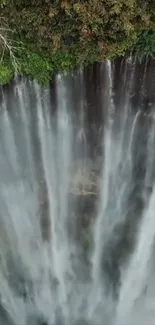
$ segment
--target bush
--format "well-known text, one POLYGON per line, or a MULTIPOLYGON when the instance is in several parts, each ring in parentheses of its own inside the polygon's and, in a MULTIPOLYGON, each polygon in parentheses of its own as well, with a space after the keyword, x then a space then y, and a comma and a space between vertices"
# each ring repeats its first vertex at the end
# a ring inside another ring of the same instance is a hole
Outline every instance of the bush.
POLYGON ((2 62, 4 63, 0 63, 0 84, 3 85, 4 85, 10 82, 13 78, 14 74, 14 70, 10 63, 6 63, 2 62))

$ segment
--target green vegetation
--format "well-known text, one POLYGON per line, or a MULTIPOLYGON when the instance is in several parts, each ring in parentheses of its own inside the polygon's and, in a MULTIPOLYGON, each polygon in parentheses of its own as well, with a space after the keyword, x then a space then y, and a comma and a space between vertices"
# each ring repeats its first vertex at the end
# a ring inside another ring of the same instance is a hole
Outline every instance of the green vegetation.
POLYGON ((136 52, 138 57, 141 59, 145 56, 155 57, 155 2, 151 0, 56 0, 0 0, 0 52, 1 56, 0 67, 0 83, 6 83, 12 78, 13 70, 21 74, 25 74, 38 80, 41 84, 45 84, 57 70, 67 70, 80 65, 85 65, 96 62, 100 62, 106 58, 114 58, 118 56, 123 56, 129 51, 136 52), (6 38, 6 43, 3 42, 6 38))
POLYGON ((7 84, 13 77, 14 75, 14 71, 12 65, 8 62, 7 66, 4 62, 4 65, 2 62, 0 65, 0 84, 3 85, 7 84))

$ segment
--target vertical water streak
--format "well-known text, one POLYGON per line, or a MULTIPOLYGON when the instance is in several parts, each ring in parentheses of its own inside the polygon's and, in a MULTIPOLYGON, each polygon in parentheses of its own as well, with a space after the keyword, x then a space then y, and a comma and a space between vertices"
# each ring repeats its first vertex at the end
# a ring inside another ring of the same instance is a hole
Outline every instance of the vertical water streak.
POLYGON ((144 184, 144 195, 147 203, 147 199, 148 197, 146 192, 150 187, 151 189, 154 179, 154 153, 153 153, 155 142, 155 121, 154 116, 152 116, 152 120, 150 122, 150 130, 148 136, 147 146, 146 161, 146 170, 144 184))
POLYGON ((140 109, 143 109, 143 106, 145 109, 144 105, 144 101, 146 94, 146 89, 145 85, 146 79, 147 67, 148 63, 148 59, 146 56, 144 67, 144 71, 143 76, 141 82, 142 80, 140 90, 140 101, 139 103, 140 109))
POLYGON ((132 56, 126 59, 126 65, 125 70, 124 72, 125 76, 123 81, 125 85, 125 91, 124 98, 122 98, 122 102, 124 103, 123 112, 121 109, 121 115, 120 128, 118 140, 118 146, 116 156, 116 170, 121 161, 125 158, 123 156, 124 154, 124 148, 126 147, 126 143, 124 143, 125 137, 125 135, 127 131, 127 125, 130 112, 130 100, 132 95, 134 79, 135 74, 136 62, 136 57, 134 58, 132 58, 132 56), (130 76, 128 76, 128 73, 130 72, 130 76), (126 79, 129 78, 129 80, 126 79))
POLYGON ((35 191, 35 182, 34 175, 35 177, 34 163, 34 157, 32 148, 31 135, 31 130, 33 121, 31 119, 30 111, 29 109, 30 105, 29 96, 27 96, 31 87, 31 81, 29 82, 28 87, 24 81, 20 83, 17 78, 16 82, 15 91, 15 98, 17 102, 17 106, 16 111, 18 115, 21 120, 21 126, 23 131, 24 139, 24 150, 26 150, 25 155, 25 160, 26 167, 29 173, 30 173, 29 178, 31 182, 33 188, 35 191))
POLYGON ((35 84, 37 98, 38 128, 41 146, 42 158, 46 183, 48 192, 49 204, 49 213, 51 228, 51 239, 52 263, 52 267, 51 269, 54 277, 56 277, 59 283, 59 290, 58 297, 61 310, 63 314, 64 322, 66 322, 69 314, 67 302, 69 289, 68 274, 72 274, 72 270, 70 260, 70 250, 68 228, 68 224, 70 216, 69 213, 68 199, 69 181, 69 176, 71 160, 71 142, 72 138, 71 123, 68 113, 69 106, 67 107, 68 103, 67 98, 69 94, 66 89, 65 78, 64 76, 58 75, 56 80, 57 90, 58 111, 57 112, 57 134, 55 134, 50 121, 50 114, 48 101, 46 95, 42 102, 40 95, 39 90, 35 84))
POLYGON ((2 135, 1 139, 2 145, 5 151, 5 155, 7 158, 7 162, 10 166, 10 170, 12 169, 13 172, 18 178, 20 171, 18 160, 18 154, 17 149, 15 144, 14 133, 9 115, 8 111, 7 110, 7 103, 4 92, 3 94, 2 92, 2 108, 1 125, 1 129, 2 135))
MULTIPOLYGON (((24 309, 24 303, 22 298, 17 298, 10 284, 10 270, 18 292, 18 281, 16 277, 20 276, 24 279, 22 280, 31 279, 33 282, 38 275, 38 259, 36 254, 36 250, 38 235, 35 219, 36 209, 36 199, 34 194, 30 188, 28 180, 22 178, 20 159, 18 159, 20 155, 20 147, 16 146, 14 135, 14 128, 16 124, 14 124, 9 108, 4 100, 4 104, 5 104, 1 113, 1 129, 2 135, 0 143, 0 150, 1 152, 4 145, 5 152, 1 158, 1 186, 0 190, 1 208, 1 215, 0 217, 1 227, 4 231, 4 236, 1 236, 1 240, 0 255, 2 260, 6 261, 6 269, 4 275, 1 264, 1 275, 3 278, 3 287, 1 284, 1 299, 5 301, 6 314, 11 315, 12 323, 26 325, 26 317, 24 309), (9 260, 12 266, 7 265, 9 260), (21 271, 22 267, 25 271, 21 271)), ((19 139, 21 135, 20 128, 17 132, 19 139)), ((23 145, 23 151, 25 147, 25 140, 22 145, 23 145)), ((24 105, 24 101, 23 99, 22 105, 24 105)))
MULTIPOLYGON (((98 273, 100 266, 101 252, 103 248, 104 247, 100 244, 107 240, 107 236, 106 235, 104 239, 104 234, 106 234, 102 232, 107 232, 107 228, 103 230, 103 224, 106 220, 105 219, 109 217, 105 214, 106 207, 107 208, 109 196, 109 187, 111 167, 111 143, 112 139, 111 136, 113 120, 114 107, 113 96, 113 90, 112 71, 111 62, 107 60, 107 86, 106 84, 108 94, 107 105, 108 114, 106 123, 105 127, 104 138, 104 159, 103 172, 101 180, 101 191, 100 204, 94 235, 95 246, 93 260, 93 269, 92 271, 93 279, 98 279, 99 274, 98 273)), ((107 226, 109 226, 108 224, 109 220, 107 220, 107 226)))
POLYGON ((64 76, 58 75, 57 78, 57 103, 58 107, 57 116, 57 126, 58 124, 57 133, 57 143, 58 159, 59 169, 58 169, 60 185, 59 188, 59 209, 61 226, 61 235, 66 237, 65 242, 66 246, 67 244, 66 250, 68 246, 67 240, 68 242, 67 229, 67 223, 70 217, 69 214, 69 208, 68 195, 70 180, 70 171, 72 156, 72 126, 71 117, 69 112, 71 103, 70 102, 69 93, 69 89, 67 85, 67 82, 64 76))
POLYGON ((0 318, 4 324, 8 324, 25 325, 27 324, 27 317, 25 307, 23 302, 22 299, 18 298, 15 297, 13 293, 10 289, 7 279, 1 269, 0 274, 0 285, 2 294, 1 297, 1 304, 0 309, 1 307, 1 313, 0 318))
POLYGON ((102 170, 100 194, 99 208, 95 226, 94 227, 94 251, 92 257, 92 276, 93 286, 92 293, 90 299, 88 311, 90 319, 92 318, 95 311, 101 303, 101 300, 105 309, 104 302, 108 307, 107 301, 105 299, 105 283, 103 282, 102 271, 102 256, 105 245, 109 237, 111 230, 111 216, 108 211, 108 206, 110 195, 110 181, 112 166, 112 159, 111 161, 112 153, 112 133, 113 121, 115 109, 113 98, 113 76, 112 63, 108 60, 106 63, 107 83, 106 86, 107 96, 106 101, 107 105, 106 109, 107 111, 107 119, 105 123, 104 139, 103 143, 104 156, 104 160, 102 170), (102 282, 102 287, 100 286, 102 282), (95 301, 93 300, 95 296, 95 301))
POLYGON ((155 221, 154 217, 155 203, 155 187, 154 187, 148 206, 145 211, 143 217, 140 227, 139 232, 137 235, 137 243, 134 251, 125 273, 122 277, 122 282, 117 310, 116 317, 116 324, 127 324, 132 322, 132 315, 134 312, 134 308, 136 300, 140 295, 145 286, 145 282, 147 278, 148 270, 148 263, 151 257, 152 251, 152 246, 154 242, 155 230, 155 221))
MULTIPOLYGON (((23 180, 21 171, 22 169, 19 158, 20 154, 20 147, 17 148, 15 141, 14 134, 14 129, 15 125, 13 122, 11 114, 10 114, 7 106, 5 106, 2 112, 1 119, 1 130, 2 134, 1 141, 1 151, 4 145, 5 152, 2 156, 3 162, 1 166, 1 196, 2 200, 1 207, 1 219, 6 231, 10 245, 13 255, 17 250, 22 259, 22 260, 26 262, 31 266, 31 259, 29 255, 30 251, 29 239, 33 237, 33 232, 35 228, 33 228, 34 224, 33 223, 36 211, 36 201, 35 196, 29 186, 28 180, 23 180), (24 234, 25 236, 25 249, 23 254, 22 250, 24 248, 22 244, 24 234), (16 249, 14 246, 16 241, 17 244, 16 249), (26 255, 26 249, 28 250, 26 255)), ((19 139, 21 136, 20 130, 17 131, 19 139)), ((25 147, 25 142, 23 142, 23 151, 25 147)), ((22 104, 24 106, 24 99, 22 104)))
POLYGON ((79 151, 78 154, 80 157, 82 153, 82 159, 81 164, 82 162, 81 168, 84 169, 82 168, 86 169, 87 168, 86 164, 87 150, 87 143, 85 125, 85 118, 86 120, 85 111, 85 93, 84 74, 84 69, 81 67, 78 72, 77 81, 75 81, 79 84, 75 85, 79 88, 79 98, 80 96, 78 111, 78 121, 76 126, 75 126, 77 130, 77 136, 78 146, 77 150, 79 151))
MULTIPOLYGON (((5 229, 6 233, 7 241, 10 242, 11 254, 19 254, 24 261, 30 262, 29 252, 29 240, 33 232, 32 224, 29 218, 32 212, 31 218, 35 210, 35 200, 33 195, 29 187, 27 185, 29 184, 24 184, 21 175, 21 166, 19 160, 19 152, 17 149, 15 142, 13 125, 11 117, 8 112, 8 107, 5 105, 2 112, 1 119, 1 130, 2 134, 0 146, 0 150, 3 152, 1 162, 2 160, 1 169, 1 197, 2 201, 1 206, 1 221, 5 229), (24 234, 25 236, 25 249, 23 254, 22 250, 23 248, 22 244, 24 234), (31 205, 27 204, 31 197, 31 205), (22 214, 23 219, 21 219, 21 210, 22 214), (26 198, 24 197, 26 194, 26 198)), ((5 98, 3 98, 4 104, 6 103, 5 98)), ((20 133, 18 135, 20 138, 20 133)))
POLYGON ((43 191, 47 189, 46 200, 48 200, 48 211, 43 211, 43 216, 39 217, 48 219, 48 225, 46 225, 48 228, 47 242, 43 243, 42 241, 43 248, 42 251, 44 263, 44 268, 43 277, 41 283, 41 290, 38 295, 38 287, 34 288, 35 292, 35 302, 39 310, 47 319, 51 319, 55 320, 55 310, 56 304, 54 303, 55 299, 54 295, 57 293, 52 293, 51 288, 51 277, 58 279, 61 283, 62 276, 62 272, 60 264, 59 255, 57 251, 57 234, 55 230, 57 227, 58 218, 57 211, 56 193, 55 192, 56 180, 54 158, 54 152, 55 138, 51 128, 50 120, 49 107, 49 88, 43 89, 41 90, 39 86, 34 82, 33 88, 36 99, 36 109, 38 129, 38 134, 40 142, 41 152, 41 162, 43 169, 43 175, 40 175, 40 181, 44 183, 39 185, 43 187, 43 191), (52 311, 50 306, 52 302, 52 311))
POLYGON ((131 130, 131 134, 129 138, 129 142, 127 150, 127 153, 126 157, 125 162, 128 161, 131 167, 131 172, 132 170, 132 147, 134 139, 134 135, 136 128, 138 120, 139 117, 141 113, 139 109, 135 116, 133 121, 131 130))
POLYGON ((58 195, 60 231, 59 238, 59 246, 58 250, 60 254, 60 258, 63 263, 62 269, 63 275, 63 281, 62 286, 64 298, 62 298, 62 291, 61 294, 61 299, 65 299, 62 303, 63 312, 64 316, 64 322, 68 322, 69 315, 72 315, 68 308, 67 300, 71 291, 73 273, 72 269, 71 256, 72 248, 71 250, 70 234, 68 230, 68 226, 71 220, 70 208, 69 203, 68 196, 70 183, 71 179, 70 176, 71 164, 73 160, 72 143, 73 134, 72 127, 72 117, 71 113, 72 105, 70 94, 70 89, 68 85, 68 76, 61 75, 59 74, 56 79, 57 95, 57 136, 56 143, 58 155, 58 169, 59 197, 58 195))

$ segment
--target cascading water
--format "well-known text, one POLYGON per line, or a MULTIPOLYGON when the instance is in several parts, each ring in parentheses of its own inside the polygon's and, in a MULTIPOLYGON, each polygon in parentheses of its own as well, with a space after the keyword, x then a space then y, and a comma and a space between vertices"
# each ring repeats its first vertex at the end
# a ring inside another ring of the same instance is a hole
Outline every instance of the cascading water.
POLYGON ((154 276, 155 261, 153 257, 154 251, 155 222, 154 218, 155 200, 154 178, 155 140, 154 106, 155 100, 147 87, 148 76, 153 63, 147 62, 142 67, 135 58, 131 57, 112 63, 108 61, 87 71, 82 69, 69 75, 57 75, 54 84, 44 89, 38 86, 35 82, 22 78, 15 80, 12 86, 1 88, 0 99, 0 269, 0 324, 9 325, 86 325, 127 325, 154 324, 155 306, 153 302, 155 297, 154 276))

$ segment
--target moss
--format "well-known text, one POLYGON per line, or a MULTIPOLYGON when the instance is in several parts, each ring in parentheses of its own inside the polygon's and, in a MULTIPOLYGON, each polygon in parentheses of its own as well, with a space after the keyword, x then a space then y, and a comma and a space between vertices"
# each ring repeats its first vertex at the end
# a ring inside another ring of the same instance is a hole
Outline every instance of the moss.
POLYGON ((29 52, 24 53, 24 60, 20 58, 18 62, 19 62, 19 69, 21 73, 31 77, 32 79, 36 79, 40 84, 46 84, 49 80, 51 77, 51 72, 52 74, 51 67, 49 60, 47 59, 43 56, 39 55, 39 54, 32 51, 27 51, 29 52))
POLYGON ((1 64, 0 62, 0 84, 3 85, 7 84, 8 83, 13 79, 14 75, 14 70, 11 64, 9 63, 11 62, 5 62, 7 63, 2 62, 1 64))
POLYGON ((76 66, 76 57, 72 51, 69 51, 65 49, 64 50, 60 50, 54 53, 49 54, 47 51, 35 51, 30 45, 30 47, 26 45, 26 47, 20 55, 17 60, 18 62, 18 69, 21 74, 25 74, 33 79, 38 80, 36 81, 42 85, 43 85, 47 84, 49 80, 51 80, 54 74, 59 71, 67 71, 72 68, 76 66))

